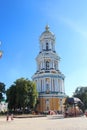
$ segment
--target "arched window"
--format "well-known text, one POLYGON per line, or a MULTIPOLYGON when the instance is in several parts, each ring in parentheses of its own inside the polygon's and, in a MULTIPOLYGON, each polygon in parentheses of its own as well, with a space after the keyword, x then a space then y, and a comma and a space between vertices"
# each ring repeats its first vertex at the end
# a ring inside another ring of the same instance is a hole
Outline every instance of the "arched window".
POLYGON ((57 71, 57 62, 54 62, 54 67, 57 71))
POLYGON ((46 102, 46 109, 48 112, 49 108, 49 99, 46 99, 45 104, 46 102))
POLYGON ((49 61, 46 61, 46 70, 50 69, 49 68, 49 61))
POLYGON ((49 48, 48 43, 46 43, 46 50, 50 49, 49 48))

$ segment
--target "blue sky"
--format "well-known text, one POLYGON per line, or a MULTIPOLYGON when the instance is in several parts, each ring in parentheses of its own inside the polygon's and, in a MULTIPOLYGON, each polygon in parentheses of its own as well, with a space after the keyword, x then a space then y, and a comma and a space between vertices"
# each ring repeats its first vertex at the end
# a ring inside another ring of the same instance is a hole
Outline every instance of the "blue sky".
POLYGON ((59 68, 61 71, 65 76, 65 90, 67 95, 71 96, 75 90, 78 86, 87 86, 87 0, 43 0, 45 1, 37 0, 38 1, 32 0, 0 0, 0 40, 2 43, 0 47, 0 50, 3 50, 3 56, 0 60, 0 82, 4 82, 6 85, 6 89, 17 79, 23 77, 28 78, 31 80, 32 75, 35 73, 36 69, 36 63, 35 59, 39 51, 39 37, 44 30, 47 23, 48 25, 49 23, 50 29, 55 35, 56 37, 56 51, 61 58, 59 68))

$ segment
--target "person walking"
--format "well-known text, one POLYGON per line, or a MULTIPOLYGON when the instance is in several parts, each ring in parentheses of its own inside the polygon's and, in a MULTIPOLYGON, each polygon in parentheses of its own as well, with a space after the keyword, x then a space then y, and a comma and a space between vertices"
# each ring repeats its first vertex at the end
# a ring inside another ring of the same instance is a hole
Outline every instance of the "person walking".
POLYGON ((7 113, 6 120, 7 122, 9 119, 9 113, 7 113))

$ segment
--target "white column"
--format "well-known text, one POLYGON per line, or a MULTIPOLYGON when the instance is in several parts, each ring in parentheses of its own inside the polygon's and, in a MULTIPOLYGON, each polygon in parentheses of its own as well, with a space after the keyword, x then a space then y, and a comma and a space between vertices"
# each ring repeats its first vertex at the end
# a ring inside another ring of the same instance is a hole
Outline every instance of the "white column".
POLYGON ((45 68, 45 58, 44 60, 44 70, 45 68))
POLYGON ((60 88, 60 79, 58 79, 58 85, 59 93, 61 91, 60 88))
POLYGON ((55 77, 54 80, 54 85, 55 83, 54 92, 56 90, 56 86, 55 77))
POLYGON ((40 71, 40 62, 38 62, 38 71, 40 71))
POLYGON ((46 87, 45 78, 44 79, 44 91, 46 91, 46 87))
POLYGON ((41 92, 41 83, 39 78, 39 92, 41 92))
POLYGON ((48 79, 50 80, 49 86, 50 92, 51 90, 51 78, 48 79))
POLYGON ((42 79, 42 93, 44 90, 44 79, 42 79))
POLYGON ((63 80, 61 80, 62 84, 61 82, 62 86, 62 93, 63 91, 63 80))
POLYGON ((54 68, 52 66, 52 60, 51 58, 50 67, 50 68, 54 68))
POLYGON ((55 51, 55 45, 53 43, 53 51, 55 51))
POLYGON ((37 88, 37 80, 34 80, 34 81, 36 85, 36 90, 37 88))
POLYGON ((54 68, 54 60, 52 60, 52 68, 54 68))
POLYGON ((45 42, 43 45, 43 49, 46 49, 45 44, 45 42))
POLYGON ((64 86, 64 80, 62 80, 62 92, 65 93, 64 86))
POLYGON ((44 68, 44 58, 42 61, 42 68, 44 68))
POLYGON ((51 49, 51 41, 49 44, 49 49, 51 49))
POLYGON ((40 71, 42 68, 42 61, 40 61, 40 71))
POLYGON ((51 86, 53 92, 53 78, 51 78, 51 86))
POLYGON ((57 83, 58 91, 59 93, 59 83, 57 78, 57 83))
POLYGON ((57 71, 58 69, 58 60, 57 62, 57 71))
POLYGON ((59 83, 57 78, 57 85, 58 89, 57 87, 59 93, 59 83))
POLYGON ((39 78, 39 93, 41 90, 41 83, 39 78))
POLYGON ((62 80, 60 80, 60 90, 62 93, 62 80))
POLYGON ((44 93, 45 91, 45 77, 44 79, 44 93))
POLYGON ((53 43, 51 43, 52 50, 53 52, 53 43))
POLYGON ((50 91, 52 91, 52 78, 50 78, 50 91))
POLYGON ((55 91, 57 91, 57 81, 55 77, 55 91))
POLYGON ((39 93, 40 90, 39 89, 39 78, 38 80, 38 84, 37 82, 38 86, 37 88, 39 93))
POLYGON ((56 77, 56 90, 58 93, 58 81, 56 77))
POLYGON ((39 70, 38 61, 37 63, 37 70, 39 70))
POLYGON ((65 94, 65 91, 64 80, 63 81, 63 90, 65 94))
POLYGON ((52 85, 52 89, 54 92, 54 78, 51 80, 53 81, 52 85))

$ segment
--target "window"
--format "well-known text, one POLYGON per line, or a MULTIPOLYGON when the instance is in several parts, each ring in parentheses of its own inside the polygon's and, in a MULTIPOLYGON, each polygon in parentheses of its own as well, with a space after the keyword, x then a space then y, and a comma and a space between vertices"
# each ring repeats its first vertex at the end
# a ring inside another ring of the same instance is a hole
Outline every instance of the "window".
POLYGON ((46 70, 50 69, 49 68, 49 61, 46 61, 46 70))
POLYGON ((55 61, 54 63, 54 67, 57 71, 57 61, 55 61))
POLYGON ((49 110, 49 99, 46 99, 45 104, 46 102, 46 110, 49 110))
POLYGON ((46 43, 46 50, 50 49, 49 48, 48 43, 46 43))

